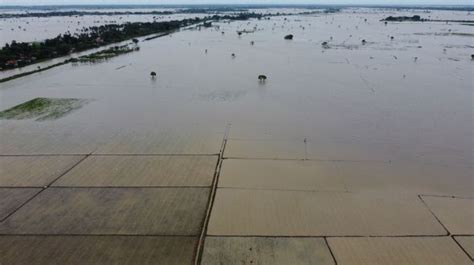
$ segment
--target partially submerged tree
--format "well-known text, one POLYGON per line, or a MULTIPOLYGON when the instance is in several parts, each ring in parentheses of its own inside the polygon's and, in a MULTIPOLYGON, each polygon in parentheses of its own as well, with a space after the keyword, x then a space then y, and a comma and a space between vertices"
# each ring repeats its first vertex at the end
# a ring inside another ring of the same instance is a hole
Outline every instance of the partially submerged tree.
POLYGON ((267 78, 267 76, 262 74, 258 76, 258 80, 261 82, 265 82, 267 78))
POLYGON ((283 38, 286 40, 292 40, 294 36, 291 34, 287 35, 283 38))

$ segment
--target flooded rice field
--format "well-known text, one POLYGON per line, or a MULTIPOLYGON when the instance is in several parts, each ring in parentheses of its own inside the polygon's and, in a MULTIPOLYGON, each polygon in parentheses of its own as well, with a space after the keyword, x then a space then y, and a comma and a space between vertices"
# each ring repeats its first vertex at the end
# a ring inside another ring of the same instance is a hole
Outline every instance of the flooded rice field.
MULTIPOLYGON (((6 251, 0 250, 0 263, 21 264, 34 259, 46 265, 57 249, 69 254, 55 257, 58 263, 80 264, 77 260, 98 264, 150 264, 160 259, 169 264, 312 264, 316 261, 326 264, 472 264, 472 239, 474 235, 473 112, 474 33, 472 25, 452 22, 381 22, 388 16, 414 16, 443 20, 473 20, 473 15, 463 11, 399 11, 388 9, 348 8, 336 13, 303 15, 273 16, 269 19, 212 23, 212 27, 192 27, 152 40, 138 42, 139 50, 94 63, 71 63, 2 83, 0 87, 0 111, 6 111, 10 118, 0 120, 0 178, 0 201, 0 241, 8 246, 6 251), (140 248, 125 258, 110 253, 112 246, 132 252, 129 247, 140 248), (43 109, 30 108, 38 100, 49 102, 43 109), (294 35, 292 40, 283 39, 288 34, 294 35), (70 101, 85 104, 69 106, 70 101)), ((12 32, 2 36, 2 41, 43 39, 78 25, 93 25, 95 18, 86 16, 77 18, 64 17, 8 19, 1 22, 2 30, 24 24, 26 20, 44 20, 44 24, 30 23, 41 30, 28 29, 24 35, 12 32), (59 26, 58 20, 72 21, 59 26)), ((123 17, 131 21, 149 21, 153 16, 123 17)), ((101 24, 115 17, 103 17, 101 24)))
MULTIPOLYGON (((472 82, 473 63, 471 59, 473 36, 452 33, 472 33, 472 27, 453 23, 390 23, 386 25, 380 21, 387 13, 352 12, 313 16, 273 17, 269 20, 214 24, 220 29, 187 30, 172 35, 140 43, 140 51, 95 64, 66 65, 2 84, 0 108, 4 110, 38 97, 82 98, 94 101, 84 108, 58 120, 38 123, 33 121, 2 121, 3 141, 9 142, 7 135, 17 139, 16 131, 63 132, 70 136, 86 131, 93 138, 107 137, 109 132, 137 129, 143 132, 177 124, 188 134, 195 126, 222 133, 226 125, 230 124, 230 138, 238 140, 269 140, 294 146, 293 141, 302 146, 298 158, 395 161, 400 160, 456 166, 472 166, 472 82), (261 73, 269 77, 265 83, 258 82, 257 77, 261 73), (256 32, 237 36, 236 30, 252 30, 256 32), (295 34, 293 41, 283 40, 285 34, 295 34), (150 70, 158 74, 154 80, 149 77, 150 70)), ((451 16, 450 12, 434 11, 431 16, 451 16)), ((268 155, 272 157, 286 157, 275 150, 268 155)), ((248 148, 259 148, 251 143, 248 148)))

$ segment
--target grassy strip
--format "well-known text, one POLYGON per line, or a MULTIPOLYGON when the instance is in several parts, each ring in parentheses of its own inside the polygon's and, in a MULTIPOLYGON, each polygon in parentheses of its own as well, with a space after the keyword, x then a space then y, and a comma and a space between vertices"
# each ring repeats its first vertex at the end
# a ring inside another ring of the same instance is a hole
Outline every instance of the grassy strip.
POLYGON ((125 45, 121 46, 117 46, 109 48, 105 50, 99 51, 98 52, 76 58, 70 59, 70 62, 83 62, 81 63, 90 62, 97 62, 105 60, 124 54, 139 50, 139 46, 133 47, 128 46, 130 45, 125 45))
POLYGON ((165 32, 167 33, 163 33, 152 36, 144 39, 144 41, 147 41, 151 40, 165 36, 169 35, 173 32, 165 32))
POLYGON ((36 118, 36 121, 52 120, 60 118, 81 107, 90 101, 84 99, 64 98, 36 98, 26 102, 13 107, 4 111, 0 112, 0 119, 15 119, 19 120, 36 118))

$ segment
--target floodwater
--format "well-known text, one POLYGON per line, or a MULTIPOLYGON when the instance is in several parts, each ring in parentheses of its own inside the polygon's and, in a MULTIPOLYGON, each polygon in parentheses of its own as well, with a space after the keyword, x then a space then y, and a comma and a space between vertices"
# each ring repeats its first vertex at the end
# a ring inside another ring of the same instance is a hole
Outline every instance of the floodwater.
POLYGON ((151 264, 163 259, 168 264, 190 264, 201 256, 203 264, 231 264, 241 261, 257 264, 364 264, 473 264, 464 249, 469 250, 473 233, 473 130, 473 27, 456 23, 384 23, 379 20, 390 15, 419 15, 439 19, 473 20, 468 12, 434 11, 430 13, 372 9, 347 9, 335 14, 280 16, 265 20, 214 23, 214 28, 189 28, 164 37, 139 42, 140 50, 94 64, 69 64, 0 84, 0 111, 37 98, 74 98, 87 100, 87 104, 59 118, 50 120, 0 120, 0 198, 6 198, 0 208, 0 241, 5 242, 4 260, 7 264, 55 261, 59 264, 80 263, 110 263, 151 264), (237 31, 256 29, 238 37, 237 31), (268 79, 260 83, 257 77, 263 73, 268 79), (294 40, 284 40, 286 34, 294 34, 294 40), (158 74, 156 78, 149 77, 152 70, 158 74))
MULTIPOLYGON (((83 28, 108 24, 118 24, 130 22, 145 22, 162 21, 179 20, 198 17, 200 18, 213 15, 204 13, 175 13, 177 14, 163 15, 134 14, 124 15, 93 15, 71 16, 36 17, 14 18, 6 18, 0 19, 0 43, 3 45, 12 41, 23 42, 30 42, 41 41, 48 38, 53 38, 63 33, 70 32, 71 34, 80 33, 83 28)), ((179 9, 173 8, 147 9, 86 9, 62 9, 57 11, 65 12, 69 11, 90 12, 154 12, 168 12, 179 11, 179 9)), ((296 8, 266 8, 264 9, 252 9, 252 12, 268 14, 282 13, 293 14, 308 11, 308 10, 296 8)), ((25 11, 19 10, 0 9, 0 14, 21 14, 25 11)), ((45 11, 37 10, 32 12, 47 12, 45 11)), ((235 12, 224 12, 230 14, 235 12)))
MULTIPOLYGON (((450 23, 385 23, 378 21, 389 15, 411 15, 416 13, 363 9, 350 9, 340 13, 303 16, 273 17, 269 20, 222 23, 214 23, 219 29, 186 30, 164 37, 140 43, 141 51, 120 56, 103 63, 67 65, 1 84, 0 110, 6 109, 37 97, 83 98, 93 100, 90 104, 61 119, 43 122, 6 120, 1 121, 2 154, 45 153, 63 151, 70 153, 87 153, 99 150, 112 139, 139 135, 136 140, 153 141, 165 130, 169 136, 176 133, 187 139, 192 135, 202 135, 205 143, 193 145, 196 152, 217 153, 219 144, 205 144, 222 137, 228 126, 230 140, 268 141, 289 149, 296 145, 305 145, 304 158, 328 160, 403 162, 439 165, 472 170, 473 158, 473 62, 470 58, 474 48, 472 26, 450 23), (238 36, 235 31, 255 28, 256 32, 238 36), (268 75, 268 80, 261 84, 256 77, 261 74, 268 75), (292 33, 296 37, 291 41, 283 40, 284 35, 292 33), (150 79, 150 71, 158 72, 157 79, 150 79), (321 42, 329 42, 329 48, 323 49, 321 42), (55 142, 54 148, 45 143, 55 142)), ((473 19, 467 12, 434 11, 421 16, 444 19, 473 19)), ((55 16, 49 20, 63 19, 55 16)))
POLYGON ((160 21, 179 20, 188 18, 201 17, 207 16, 204 14, 175 14, 171 15, 133 15, 111 16, 102 15, 102 16, 95 15, 62 17, 48 17, 8 18, 0 20, 1 35, 0 40, 0 44, 9 43, 14 40, 20 42, 27 42, 40 41, 48 38, 52 38, 69 31, 71 34, 80 33, 83 28, 108 24, 117 24, 129 22, 147 22, 160 21))

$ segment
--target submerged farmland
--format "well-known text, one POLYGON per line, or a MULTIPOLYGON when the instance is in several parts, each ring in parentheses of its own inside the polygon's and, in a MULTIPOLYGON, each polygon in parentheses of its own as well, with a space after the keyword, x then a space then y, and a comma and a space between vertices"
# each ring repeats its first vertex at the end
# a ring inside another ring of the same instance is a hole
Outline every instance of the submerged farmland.
MULTIPOLYGON (((160 32, 0 73, 4 76, 15 74, 19 78, 4 80, 0 89, 0 264, 157 264, 315 264, 397 264, 472 265, 473 213, 474 206, 472 79, 473 60, 472 27, 463 22, 472 20, 472 13, 463 9, 374 8, 346 7, 338 9, 311 7, 253 7, 250 12, 270 15, 230 19, 232 11, 221 11, 217 20, 209 20, 165 34, 160 32), (389 17, 419 17, 428 21, 382 21, 389 17), (48 70, 48 64, 63 63, 48 70)), ((32 32, 58 20, 72 24, 99 21, 98 25, 121 17, 93 15, 80 17, 11 18, 3 22, 15 29, 28 23, 29 34, 18 36, 28 43, 37 38, 50 39, 49 32, 32 32)), ((154 21, 153 15, 123 15, 123 20, 154 21)), ((155 20, 174 20, 184 14, 172 14, 155 20)))

